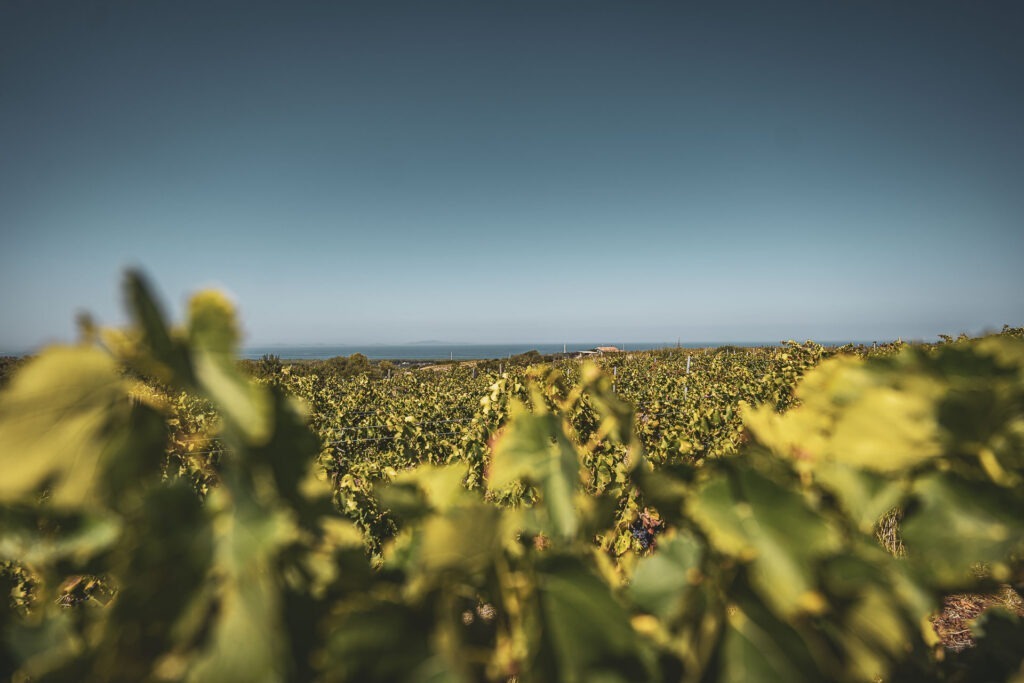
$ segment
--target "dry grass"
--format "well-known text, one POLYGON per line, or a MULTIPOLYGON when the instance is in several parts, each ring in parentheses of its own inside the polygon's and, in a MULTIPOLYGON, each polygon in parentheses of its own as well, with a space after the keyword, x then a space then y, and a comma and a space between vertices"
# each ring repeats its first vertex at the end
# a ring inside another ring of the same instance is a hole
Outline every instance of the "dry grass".
MULTIPOLYGON (((976 644, 970 628, 973 621, 987 609, 1002 608, 1024 618, 1024 598, 1011 586, 1003 585, 997 593, 987 594, 955 594, 944 597, 943 610, 931 617, 932 625, 942 644, 948 650, 959 652, 976 644)), ((876 537, 880 544, 891 554, 897 557, 905 557, 906 551, 900 529, 903 513, 898 507, 883 514, 876 527, 876 537)))
POLYGON ((997 594, 956 594, 945 597, 943 610, 931 618, 934 629, 944 647, 955 652, 959 652, 976 644, 970 629, 972 621, 988 609, 1003 608, 1024 618, 1024 600, 1012 587, 1005 585, 997 594))
POLYGON ((880 544, 892 555, 898 557, 903 557, 906 553, 900 529, 903 513, 900 508, 894 508, 883 515, 879 520, 876 526, 875 535, 880 544))

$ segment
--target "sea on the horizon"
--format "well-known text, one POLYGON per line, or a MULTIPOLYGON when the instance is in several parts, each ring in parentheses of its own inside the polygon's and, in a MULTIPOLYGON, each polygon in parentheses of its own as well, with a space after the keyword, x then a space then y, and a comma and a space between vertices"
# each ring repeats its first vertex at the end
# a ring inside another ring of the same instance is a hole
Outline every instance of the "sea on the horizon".
MULTIPOLYGON (((249 346, 242 348, 240 358, 255 360, 267 355, 274 355, 284 360, 319 360, 360 353, 372 360, 407 360, 412 361, 451 360, 475 360, 498 359, 535 350, 545 355, 564 352, 562 343, 508 343, 500 344, 430 343, 414 344, 399 345, 380 344, 324 345, 279 345, 249 346)), ((590 350, 598 346, 615 346, 626 351, 634 351, 679 348, 699 349, 724 346, 747 347, 760 347, 779 346, 782 342, 776 341, 740 342, 732 341, 708 342, 642 342, 621 344, 597 343, 571 343, 564 345, 565 352, 569 353, 590 350)), ((0 357, 23 357, 35 355, 41 348, 27 350, 0 350, 0 357)), ((824 346, 840 346, 846 344, 872 345, 871 341, 819 341, 824 346)))
MULTIPOLYGON (((623 349, 623 344, 595 343, 549 343, 463 344, 446 344, 362 345, 251 346, 242 350, 242 357, 248 359, 258 359, 267 354, 275 355, 285 360, 317 360, 360 353, 372 360, 473 360, 505 358, 535 350, 542 354, 551 354, 565 352, 574 353, 605 345, 612 345, 623 349)), ((677 344, 680 348, 702 348, 729 345, 747 347, 779 345, 775 342, 707 342, 677 344)), ((625 343, 624 351, 648 350, 677 347, 676 343, 662 342, 646 342, 642 343, 625 343)))

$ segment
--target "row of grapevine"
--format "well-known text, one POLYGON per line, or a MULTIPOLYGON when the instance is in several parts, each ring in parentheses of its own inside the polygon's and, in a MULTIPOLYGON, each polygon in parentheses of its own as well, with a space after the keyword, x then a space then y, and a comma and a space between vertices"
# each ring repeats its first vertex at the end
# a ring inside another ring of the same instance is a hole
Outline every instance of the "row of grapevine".
POLYGON ((75 346, 48 349, 18 371, 0 395, 0 562, 11 601, 0 614, 0 670, 31 681, 620 681, 1021 680, 1024 628, 1013 613, 993 611, 980 618, 977 648, 944 654, 928 621, 953 591, 983 593, 1024 579, 1024 343, 1013 333, 927 348, 888 349, 865 361, 858 350, 827 350, 810 344, 733 354, 691 353, 689 375, 680 353, 603 359, 604 367, 569 364, 474 377, 465 370, 336 385, 310 377, 254 382, 240 372, 234 357, 238 334, 230 304, 212 292, 194 298, 184 327, 170 328, 140 277, 128 284, 133 326, 75 346), (875 540, 877 520, 898 508, 905 556, 889 554, 875 540), (67 607, 69 585, 84 598, 67 607))

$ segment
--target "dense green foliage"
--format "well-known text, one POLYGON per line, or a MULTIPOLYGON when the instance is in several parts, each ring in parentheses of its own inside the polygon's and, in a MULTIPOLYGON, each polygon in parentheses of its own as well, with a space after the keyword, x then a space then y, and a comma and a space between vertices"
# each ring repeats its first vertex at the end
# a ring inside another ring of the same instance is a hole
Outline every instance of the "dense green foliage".
POLYGON ((255 383, 238 367, 234 315, 224 298, 209 292, 194 297, 185 327, 170 329, 140 278, 128 282, 134 327, 102 334, 102 343, 48 349, 20 369, 0 396, 0 562, 9 603, 0 614, 0 670, 35 681, 395 681, 636 681, 1007 680, 1022 677, 1024 630, 1018 617, 993 611, 982 617, 977 648, 944 657, 928 620, 950 591, 983 591, 1024 578, 1024 343, 1015 329, 990 338, 911 348, 831 349, 808 343, 773 349, 665 352, 604 358, 601 367, 565 361, 498 374, 459 366, 437 372, 395 373, 390 380, 295 372, 273 360, 255 383), (905 558, 886 553, 874 539, 878 520, 898 508, 905 558))
POLYGON ((362 376, 374 379, 388 378, 396 365, 389 361, 371 362, 364 354, 356 353, 348 357, 338 356, 322 360, 307 360, 285 365, 277 355, 265 354, 258 360, 240 360, 239 365, 242 370, 259 379, 270 381, 280 381, 285 375, 304 376, 313 375, 339 380, 362 376))

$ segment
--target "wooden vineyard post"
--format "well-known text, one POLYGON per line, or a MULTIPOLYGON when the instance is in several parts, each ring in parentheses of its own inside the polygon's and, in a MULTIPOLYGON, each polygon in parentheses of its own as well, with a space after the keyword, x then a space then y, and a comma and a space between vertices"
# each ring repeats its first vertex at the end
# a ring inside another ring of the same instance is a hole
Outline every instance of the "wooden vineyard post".
MULTIPOLYGON (((687 356, 686 371, 686 375, 690 375, 691 356, 689 355, 687 356)), ((684 400, 688 395, 688 382, 684 386, 684 400)))

